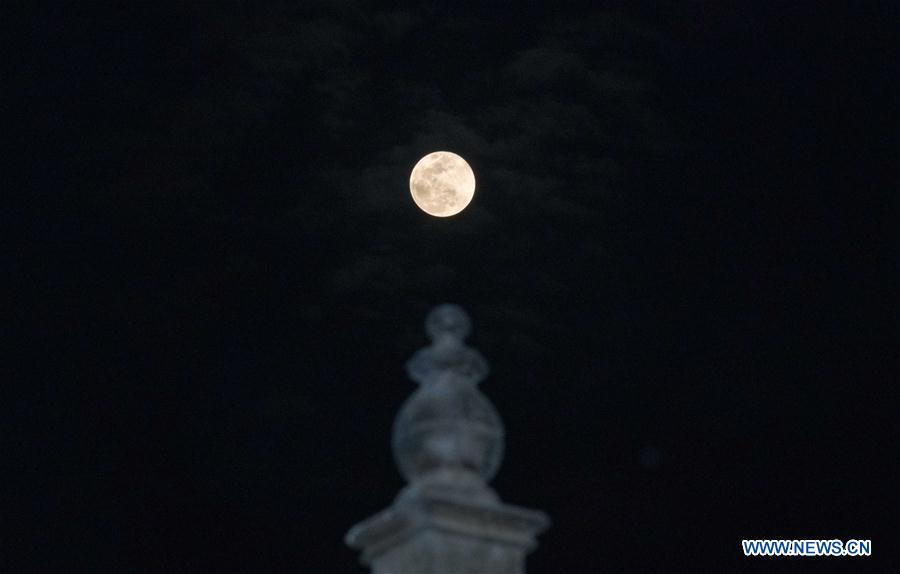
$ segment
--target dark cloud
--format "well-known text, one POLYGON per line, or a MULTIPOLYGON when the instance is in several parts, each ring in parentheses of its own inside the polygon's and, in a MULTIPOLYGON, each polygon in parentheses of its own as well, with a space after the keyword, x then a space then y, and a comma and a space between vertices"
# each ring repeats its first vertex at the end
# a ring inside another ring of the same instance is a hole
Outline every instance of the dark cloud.
MULTIPOLYGON (((345 528, 390 501, 401 484, 388 452, 391 418, 414 385, 403 377, 402 364, 426 340, 420 324, 429 307, 447 301, 465 305, 476 323, 472 341, 493 365, 485 386, 508 427, 508 458, 497 479, 501 496, 548 510, 555 522, 530 566, 536 571, 714 569, 735 564, 734 539, 787 515, 789 536, 813 526, 866 532, 857 487, 839 495, 810 476, 850 485, 870 457, 854 412, 876 428, 890 414, 859 390, 858 381, 879 381, 877 355, 879 284, 860 262, 875 259, 872 235, 887 221, 864 214, 858 200, 825 197, 833 182, 846 180, 856 195, 873 186, 839 160, 850 142, 889 142, 885 120, 853 101, 862 86, 883 81, 878 59, 853 59, 889 36, 881 23, 870 36, 855 19, 817 33, 800 9, 736 8, 714 3, 618 3, 619 7, 521 4, 515 9, 433 2, 379 7, 367 1, 329 0, 310 2, 174 2, 108 7, 73 5, 9 17, 28 50, 10 50, 10 108, 22 121, 11 129, 7 154, 32 168, 2 222, 24 239, 4 252, 3 262, 18 290, 10 322, 28 327, 13 352, 37 373, 12 409, 26 439, 13 441, 12 497, 37 526, 21 528, 20 539, 35 540, 11 570, 57 570, 87 563, 99 571, 348 571, 356 558, 339 545, 345 528), (408 174, 419 157, 438 149, 455 151, 471 162, 478 185, 474 202, 460 216, 445 221, 422 214, 409 198, 408 174), (818 41, 830 48, 828 59, 796 47, 818 41), (870 223, 866 234, 853 235, 852 221, 870 223), (29 495, 51 482, 60 493, 29 495), (797 483, 809 488, 809 500, 794 496, 797 483), (707 535, 701 545, 681 532, 707 535)), ((878 153, 860 162, 876 174, 878 153)))

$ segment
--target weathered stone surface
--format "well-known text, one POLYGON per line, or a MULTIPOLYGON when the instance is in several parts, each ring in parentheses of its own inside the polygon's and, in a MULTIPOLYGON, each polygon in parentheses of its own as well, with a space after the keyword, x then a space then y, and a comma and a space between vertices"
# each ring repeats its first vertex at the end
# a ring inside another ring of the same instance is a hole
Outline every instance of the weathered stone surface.
POLYGON ((476 386, 487 375, 488 366, 480 354, 462 343, 472 326, 463 309, 453 305, 442 305, 433 310, 426 321, 426 329, 433 344, 416 353, 406 366, 410 377, 421 385, 401 409, 394 424, 393 447, 398 466, 409 483, 391 507, 353 527, 346 536, 346 544, 362 552, 361 561, 370 566, 374 574, 523 574, 526 554, 536 547, 536 536, 550 524, 545 513, 502 503, 486 482, 495 475, 502 459, 504 431, 499 414, 476 386))
POLYGON ((411 493, 403 492, 393 506, 356 526, 348 533, 347 544, 363 551, 362 561, 372 566, 373 574, 523 574, 525 555, 536 546, 535 536, 547 527, 549 521, 544 513, 501 503, 497 500, 474 501, 464 496, 418 490, 411 493))

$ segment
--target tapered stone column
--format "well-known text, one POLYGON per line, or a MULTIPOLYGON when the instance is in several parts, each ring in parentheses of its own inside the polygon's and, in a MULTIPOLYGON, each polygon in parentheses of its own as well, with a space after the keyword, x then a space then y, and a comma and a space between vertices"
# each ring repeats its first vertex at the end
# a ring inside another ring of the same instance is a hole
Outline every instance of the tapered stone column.
POLYGON ((544 513, 503 503, 487 483, 498 470, 503 454, 504 430, 497 411, 476 386, 488 374, 488 365, 481 355, 463 343, 472 326, 466 313, 456 305, 442 305, 432 310, 426 321, 426 330, 433 343, 415 354, 406 365, 408 376, 421 386, 402 407, 394 423, 393 450, 398 467, 408 483, 389 508, 353 527, 346 536, 346 544, 362 552, 361 560, 376 574, 521 574, 525 572, 525 556, 536 547, 536 536, 550 524, 544 513))

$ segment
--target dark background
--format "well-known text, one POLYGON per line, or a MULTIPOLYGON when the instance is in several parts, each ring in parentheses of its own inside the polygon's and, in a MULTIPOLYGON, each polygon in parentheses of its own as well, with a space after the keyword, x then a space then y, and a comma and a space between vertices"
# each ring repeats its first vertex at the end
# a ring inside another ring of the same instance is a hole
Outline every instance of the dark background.
POLYGON ((363 1, 5 4, 4 107, 10 113, 4 155, 10 164, 2 226, 12 237, 2 261, 14 294, 4 321, 13 330, 5 409, 2 572, 355 572, 358 557, 341 542, 348 527, 388 505, 402 485, 389 449, 392 418, 415 385, 404 377, 403 362, 426 342, 421 324, 429 307, 448 300, 467 307, 476 325, 472 341, 493 366, 481 388, 497 406, 508 431, 506 458, 494 485, 505 501, 545 510, 555 522, 527 563, 531 572, 645 572, 896 571, 896 377, 888 376, 897 348, 894 286, 882 273, 895 250, 896 138, 890 66, 896 58, 898 13, 894 3, 654 2, 527 3, 421 2, 380 6, 363 1), (418 157, 440 148, 455 151, 471 162, 479 185, 473 203, 456 218, 430 218, 410 201, 406 178, 418 157), (739 540, 749 538, 872 538, 872 559, 747 559, 739 540))

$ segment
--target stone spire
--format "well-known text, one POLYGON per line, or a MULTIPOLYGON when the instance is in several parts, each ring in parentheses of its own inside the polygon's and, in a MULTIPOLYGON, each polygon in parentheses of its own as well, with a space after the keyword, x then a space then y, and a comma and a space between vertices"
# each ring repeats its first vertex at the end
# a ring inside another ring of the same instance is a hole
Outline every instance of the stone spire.
POLYGON ((523 574, 525 554, 536 546, 535 536, 550 523, 543 513, 503 504, 487 483, 497 472, 503 456, 504 430, 499 415, 477 386, 488 374, 488 364, 480 354, 463 343, 471 328, 471 323, 463 308, 445 303, 428 314, 425 325, 431 344, 415 353, 406 366, 407 374, 421 386, 403 405, 394 423, 393 450, 398 467, 408 483, 392 507, 352 528, 346 538, 347 545, 363 551, 362 562, 371 566, 375 574, 523 574))

